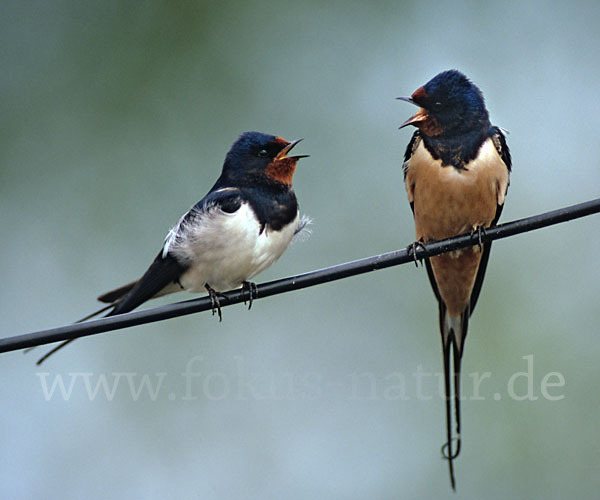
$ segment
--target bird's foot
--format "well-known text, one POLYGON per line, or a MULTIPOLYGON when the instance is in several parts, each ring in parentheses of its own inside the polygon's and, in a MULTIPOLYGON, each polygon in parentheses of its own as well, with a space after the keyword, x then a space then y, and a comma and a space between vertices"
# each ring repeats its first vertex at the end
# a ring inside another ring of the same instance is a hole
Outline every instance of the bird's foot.
POLYGON ((220 298, 228 300, 227 296, 222 293, 215 291, 210 285, 206 284, 205 287, 209 294, 211 302, 212 315, 214 316, 216 311, 219 318, 219 322, 223 321, 222 320, 222 315, 220 302, 220 298))
POLYGON ((477 235, 477 242, 480 253, 481 252, 483 248, 483 238, 486 234, 486 227, 480 225, 472 229, 470 234, 472 238, 476 233, 477 235))
POLYGON ((418 259, 417 256, 417 248, 421 248, 422 250, 426 249, 423 241, 421 240, 417 240, 408 246, 407 249, 408 254, 413 256, 414 262, 416 267, 418 268, 420 261, 422 264, 422 259, 418 259))
MULTIPOLYGON (((247 300, 248 304, 248 310, 250 310, 252 306, 253 300, 258 297, 258 288, 256 284, 245 280, 242 284, 242 292, 241 290, 242 297, 246 293, 249 295, 247 300)), ((246 299, 244 296, 244 304, 246 304, 246 299)))

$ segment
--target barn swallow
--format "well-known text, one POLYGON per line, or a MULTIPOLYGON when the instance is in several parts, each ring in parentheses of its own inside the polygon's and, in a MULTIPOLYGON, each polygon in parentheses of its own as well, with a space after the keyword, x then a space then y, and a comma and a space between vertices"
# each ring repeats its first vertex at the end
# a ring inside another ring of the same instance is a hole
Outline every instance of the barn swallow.
POLYGON ((461 446, 460 377, 462 356, 470 317, 478 299, 490 253, 491 243, 480 244, 482 232, 496 224, 500 216, 509 184, 511 157, 502 129, 491 125, 482 93, 465 75, 455 70, 441 72, 409 97, 397 98, 419 106, 419 111, 405 122, 400 128, 410 125, 417 127, 407 147, 403 165, 405 186, 414 217, 417 241, 415 245, 471 232, 479 234, 479 245, 424 259, 427 273, 439 306, 439 321, 443 350, 446 405, 446 427, 447 441, 442 450, 444 458, 448 460, 451 485, 455 490, 453 461, 460 453, 461 446), (452 403, 455 411, 456 439, 452 431, 452 403))
MULTIPOLYGON (((168 233, 161 249, 153 262, 141 278, 102 295, 97 300, 110 304, 79 321, 84 321, 109 310, 107 317, 131 311, 149 299, 182 290, 196 293, 207 291, 211 298, 214 315, 215 307, 221 320, 219 293, 243 287, 248 291, 250 307, 257 287, 248 281, 275 262, 284 252, 294 237, 307 224, 307 219, 299 216, 299 209, 292 182, 298 160, 309 155, 289 156, 290 152, 302 139, 290 142, 280 137, 257 132, 247 132, 242 134, 227 153, 220 176, 206 196, 189 210, 168 233)), ((70 343, 73 339, 63 342, 40 359, 38 365, 56 351, 70 343)))

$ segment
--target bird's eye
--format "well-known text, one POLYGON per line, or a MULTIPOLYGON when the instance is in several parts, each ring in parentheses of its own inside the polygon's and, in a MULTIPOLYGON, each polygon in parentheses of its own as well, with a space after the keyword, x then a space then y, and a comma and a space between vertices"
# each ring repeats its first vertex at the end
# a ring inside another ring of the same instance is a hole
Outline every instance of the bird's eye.
POLYGON ((434 104, 434 108, 437 110, 440 110, 442 107, 442 102, 438 101, 437 100, 434 104))
POLYGON ((258 156, 261 157, 267 157, 268 153, 266 149, 262 149, 258 152, 258 156))

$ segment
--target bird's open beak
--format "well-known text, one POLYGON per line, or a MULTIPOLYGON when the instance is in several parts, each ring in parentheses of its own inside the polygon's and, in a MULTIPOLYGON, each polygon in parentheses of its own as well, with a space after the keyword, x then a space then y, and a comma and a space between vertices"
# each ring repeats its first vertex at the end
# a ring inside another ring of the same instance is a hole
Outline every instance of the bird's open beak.
MULTIPOLYGON (((420 108, 418 112, 402 124, 399 129, 403 128, 409 125, 413 125, 420 122, 426 121, 429 117, 428 113, 424 108, 420 108)), ((399 97, 396 99, 410 103, 414 105, 418 105, 412 98, 408 97, 399 97)))
POLYGON ((297 155, 288 157, 286 153, 290 152, 293 147, 303 140, 304 139, 299 139, 291 142, 280 151, 275 158, 275 160, 280 160, 288 158, 298 159, 303 158, 309 157, 309 155, 297 155))

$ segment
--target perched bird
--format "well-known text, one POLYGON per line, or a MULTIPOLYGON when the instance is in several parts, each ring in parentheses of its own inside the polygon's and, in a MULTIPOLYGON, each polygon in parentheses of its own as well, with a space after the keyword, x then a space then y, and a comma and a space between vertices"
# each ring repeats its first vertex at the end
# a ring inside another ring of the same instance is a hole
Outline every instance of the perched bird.
MULTIPOLYGON (((275 262, 284 252, 293 238, 307 223, 307 219, 299 217, 299 209, 292 182, 298 160, 309 155, 288 156, 291 150, 301 139, 291 142, 279 137, 257 132, 246 132, 239 137, 226 156, 220 176, 206 196, 189 210, 169 232, 160 251, 148 269, 140 279, 101 295, 98 300, 109 305, 81 320, 86 320, 110 309, 106 317, 131 311, 149 299, 182 290, 193 292, 207 291, 210 295, 214 313, 216 308, 221 319, 219 292, 244 287, 248 292, 250 307, 256 288, 249 280, 275 262)), ((72 341, 67 339, 39 360, 38 365, 52 354, 72 341)))
POLYGON ((443 455, 448 460, 451 485, 455 489, 453 461, 460 453, 461 443, 460 383, 461 361, 470 317, 478 299, 490 253, 491 243, 481 244, 482 231, 496 224, 500 216, 509 184, 511 158, 504 133, 500 128, 491 125, 482 93, 465 75, 453 69, 439 74, 408 97, 397 98, 420 107, 419 111, 399 128, 412 125, 417 128, 407 147, 403 164, 405 185, 414 217, 417 241, 415 245, 471 232, 479 235, 479 245, 424 259, 430 282, 439 305, 439 321, 443 350, 445 384, 447 441, 443 448, 443 455), (454 449, 452 426, 452 402, 454 402, 456 430, 456 448, 454 449))

